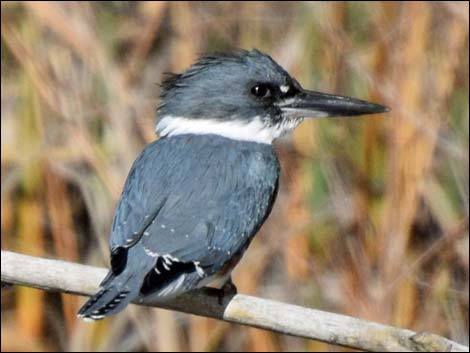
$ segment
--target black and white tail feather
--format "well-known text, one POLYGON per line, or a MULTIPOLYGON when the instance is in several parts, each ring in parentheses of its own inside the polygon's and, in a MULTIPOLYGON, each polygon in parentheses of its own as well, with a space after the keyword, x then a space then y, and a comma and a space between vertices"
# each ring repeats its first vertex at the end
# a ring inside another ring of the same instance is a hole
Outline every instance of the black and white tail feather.
POLYGON ((104 318, 104 317, 118 312, 125 308, 130 301, 129 295, 129 291, 123 291, 114 286, 109 287, 101 290, 96 294, 90 298, 80 310, 77 317, 87 320, 99 320, 104 318))
POLYGON ((142 272, 147 274, 142 277, 138 275, 130 275, 123 273, 118 276, 113 276, 112 269, 100 285, 101 290, 90 298, 82 307, 76 315, 86 321, 99 320, 111 315, 116 314, 123 310, 132 301, 146 299, 156 300, 167 299, 192 289, 205 285, 210 278, 204 279, 204 274, 197 262, 184 263, 169 255, 164 255, 156 257, 150 268, 147 268, 142 272))
POLYGON ((77 316, 85 320, 99 320, 109 315, 115 314, 121 311, 133 300, 138 296, 138 292, 129 290, 128 288, 135 288, 135 286, 130 285, 123 286, 122 284, 118 283, 116 278, 111 278, 107 277, 102 283, 102 289, 88 300, 78 312, 77 316))

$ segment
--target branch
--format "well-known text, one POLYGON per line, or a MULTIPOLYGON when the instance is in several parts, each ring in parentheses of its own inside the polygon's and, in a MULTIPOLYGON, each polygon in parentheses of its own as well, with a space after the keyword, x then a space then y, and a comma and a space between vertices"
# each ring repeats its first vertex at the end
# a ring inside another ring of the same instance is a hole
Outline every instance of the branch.
MULTIPOLYGON (((342 315, 302 307, 240 294, 224 300, 224 304, 219 304, 218 291, 205 288, 181 296, 165 303, 144 303, 143 305, 154 306, 217 319, 259 328, 290 335, 323 341, 329 343, 369 351, 441 351, 468 352, 468 347, 431 333, 416 333, 410 330, 393 327, 342 315)), ((1 250, 1 281, 7 283, 28 286, 50 291, 56 291, 89 296, 96 292, 101 279, 107 274, 105 269, 56 260, 28 256, 1 250)))

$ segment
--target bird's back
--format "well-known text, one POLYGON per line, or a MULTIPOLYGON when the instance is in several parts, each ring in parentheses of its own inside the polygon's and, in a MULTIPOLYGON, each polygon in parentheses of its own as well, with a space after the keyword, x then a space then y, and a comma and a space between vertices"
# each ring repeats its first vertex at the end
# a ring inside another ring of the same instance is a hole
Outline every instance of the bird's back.
POLYGON ((217 275, 234 257, 240 257, 269 214, 276 195, 279 173, 279 163, 271 145, 234 140, 214 135, 192 135, 188 134, 159 139, 147 146, 132 166, 114 217, 110 241, 112 270, 103 284, 104 288, 116 288, 105 301, 115 298, 111 308, 96 301, 80 314, 85 317, 97 318, 120 311, 129 301, 150 296, 164 299, 201 286, 217 275))

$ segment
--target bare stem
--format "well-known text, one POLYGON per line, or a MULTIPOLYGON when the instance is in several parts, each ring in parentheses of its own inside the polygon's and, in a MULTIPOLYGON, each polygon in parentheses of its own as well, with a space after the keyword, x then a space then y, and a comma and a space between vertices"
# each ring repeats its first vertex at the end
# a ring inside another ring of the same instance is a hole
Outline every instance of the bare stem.
MULTIPOLYGON (((431 333, 420 333, 346 316, 250 296, 238 294, 220 304, 218 291, 207 288, 179 296, 181 297, 163 303, 147 302, 141 305, 154 306, 217 319, 259 328, 290 335, 323 341, 329 343, 369 351, 440 351, 469 352, 468 347, 431 333)), ((1 283, 29 286, 49 291, 56 291, 89 296, 97 291, 99 283, 106 273, 105 269, 56 260, 28 256, 7 251, 1 251, 1 283)))

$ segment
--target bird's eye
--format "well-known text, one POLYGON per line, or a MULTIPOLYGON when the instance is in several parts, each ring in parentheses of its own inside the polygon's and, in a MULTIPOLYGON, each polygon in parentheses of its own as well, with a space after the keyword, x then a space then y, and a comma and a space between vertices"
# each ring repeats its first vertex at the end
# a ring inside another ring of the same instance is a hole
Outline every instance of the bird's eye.
POLYGON ((261 98, 265 98, 271 96, 271 89, 265 84, 258 84, 254 86, 253 86, 251 90, 251 93, 255 96, 261 98))

